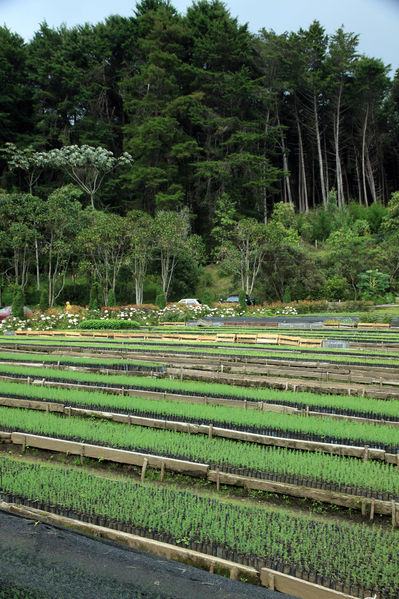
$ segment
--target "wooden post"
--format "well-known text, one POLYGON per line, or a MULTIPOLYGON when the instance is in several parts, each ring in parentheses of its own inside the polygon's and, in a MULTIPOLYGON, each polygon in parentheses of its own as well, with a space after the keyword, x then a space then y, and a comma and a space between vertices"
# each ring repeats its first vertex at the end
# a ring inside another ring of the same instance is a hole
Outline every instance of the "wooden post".
POLYGON ((397 461, 396 459, 397 463, 397 468, 399 471, 399 453, 397 453, 397 461))
POLYGON ((309 408, 309 405, 306 405, 306 415, 309 416, 309 410, 310 412, 309 408))
POLYGON ((368 461, 369 453, 369 446, 365 444, 363 456, 363 461, 366 462, 368 461))
POLYGON ((160 480, 162 483, 164 479, 165 469, 165 464, 163 460, 161 464, 160 480))
POLYGON ((375 500, 373 499, 371 500, 370 513, 370 520, 374 520, 375 508, 375 500))
POLYGON ((210 564, 209 568, 209 572, 212 574, 214 574, 215 567, 215 563, 213 560, 210 564))
POLYGON ((218 493, 220 490, 220 473, 219 468, 217 468, 216 473, 216 489, 218 493))
POLYGON ((148 459, 146 458, 144 458, 143 465, 142 465, 141 480, 142 484, 145 478, 146 471, 148 463, 148 459))
POLYGON ((392 525, 395 529, 396 525, 396 505, 395 500, 392 500, 392 525))
POLYGON ((212 439, 213 435, 213 424, 212 422, 209 426, 208 434, 208 438, 212 439))
POLYGON ((83 443, 81 447, 80 460, 80 464, 83 465, 83 460, 85 452, 85 447, 83 443))
POLYGON ((268 572, 266 578, 266 584, 268 589, 274 591, 275 589, 275 583, 274 574, 270 572, 268 572))
POLYGON ((366 515, 366 501, 364 498, 361 503, 361 513, 364 518, 366 515))
POLYGON ((248 403, 246 399, 244 401, 244 408, 247 409, 247 405, 248 403))
POLYGON ((26 436, 23 436, 22 445, 22 453, 24 453, 26 449, 26 436))
POLYGON ((232 567, 230 571, 230 579, 234 580, 238 580, 239 578, 239 572, 237 567, 232 567))

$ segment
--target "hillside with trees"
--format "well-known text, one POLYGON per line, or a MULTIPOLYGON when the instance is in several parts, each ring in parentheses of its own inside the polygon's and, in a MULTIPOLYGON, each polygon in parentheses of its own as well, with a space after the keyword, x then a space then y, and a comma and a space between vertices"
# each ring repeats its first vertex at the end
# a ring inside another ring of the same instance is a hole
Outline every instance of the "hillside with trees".
POLYGON ((330 35, 317 20, 300 31, 277 34, 264 24, 256 34, 237 21, 220 0, 195 0, 183 17, 168 0, 141 0, 131 17, 111 16, 101 23, 51 29, 44 21, 29 43, 5 27, 0 27, 0 239, 1 304, 8 303, 13 284, 23 288, 30 304, 38 304, 44 287, 51 306, 67 300, 87 305, 92 283, 100 283, 104 305, 111 290, 119 303, 154 302, 158 294, 168 301, 196 294, 216 299, 218 278, 227 276, 232 290, 242 289, 262 301, 314 298, 349 299, 365 296, 366 273, 371 270, 383 285, 377 295, 399 290, 399 70, 391 77, 389 65, 358 52, 358 35, 341 29, 330 35))

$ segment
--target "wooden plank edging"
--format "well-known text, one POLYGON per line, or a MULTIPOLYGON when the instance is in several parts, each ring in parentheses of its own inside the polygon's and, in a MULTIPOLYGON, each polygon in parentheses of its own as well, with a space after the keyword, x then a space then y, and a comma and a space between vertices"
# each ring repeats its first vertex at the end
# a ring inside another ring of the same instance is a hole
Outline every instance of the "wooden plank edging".
MULTIPOLYGON (((194 423, 156 418, 137 416, 131 414, 115 413, 104 410, 97 410, 75 407, 59 403, 28 399, 0 398, 0 405, 10 407, 23 408, 49 412, 61 413, 71 416, 95 417, 121 423, 164 430, 169 430, 192 434, 202 434, 209 437, 212 429, 212 436, 269 446, 274 446, 305 451, 319 451, 327 454, 354 457, 361 459, 365 459, 366 450, 364 446, 349 445, 294 439, 287 437, 248 432, 224 428, 212 425, 194 423)), ((397 454, 390 454, 381 449, 367 448, 367 460, 378 460, 393 464, 398 464, 397 454)))

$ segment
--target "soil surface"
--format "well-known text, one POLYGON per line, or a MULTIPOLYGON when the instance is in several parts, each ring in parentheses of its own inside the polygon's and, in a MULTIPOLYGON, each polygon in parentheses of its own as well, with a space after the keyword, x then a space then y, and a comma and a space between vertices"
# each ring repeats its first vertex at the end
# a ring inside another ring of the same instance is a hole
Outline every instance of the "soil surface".
POLYGON ((39 599, 69 599, 73 597, 84 599, 208 599, 212 596, 227 599, 294 599, 289 596, 239 581, 235 581, 169 560, 163 559, 142 551, 123 547, 112 542, 99 539, 58 526, 16 515, 0 510, 0 589, 17 589, 39 599))

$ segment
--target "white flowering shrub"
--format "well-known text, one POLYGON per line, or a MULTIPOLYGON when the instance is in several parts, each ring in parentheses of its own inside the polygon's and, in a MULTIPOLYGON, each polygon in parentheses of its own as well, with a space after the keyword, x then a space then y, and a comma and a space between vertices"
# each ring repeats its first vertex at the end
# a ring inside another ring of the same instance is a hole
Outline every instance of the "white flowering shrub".
POLYGON ((127 321, 136 321, 142 326, 148 327, 157 325, 163 322, 184 322, 208 317, 229 318, 240 316, 250 319, 252 317, 262 317, 274 315, 285 315, 294 316, 298 313, 295 307, 281 305, 272 309, 267 306, 252 306, 245 312, 241 310, 238 304, 229 305, 225 304, 215 304, 211 307, 207 305, 188 305, 170 304, 163 309, 152 306, 125 306, 113 308, 106 307, 101 310, 90 310, 83 308, 75 307, 71 310, 59 310, 51 309, 45 313, 36 313, 30 318, 22 320, 11 316, 0 323, 0 332, 19 330, 39 330, 43 331, 58 330, 68 330, 77 329, 80 321, 119 319, 127 321))

